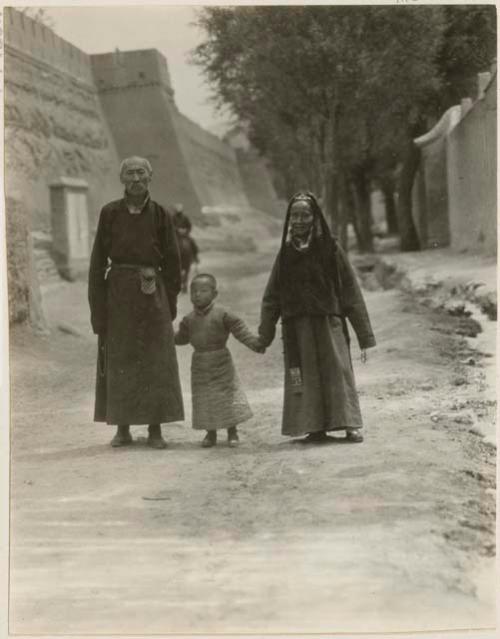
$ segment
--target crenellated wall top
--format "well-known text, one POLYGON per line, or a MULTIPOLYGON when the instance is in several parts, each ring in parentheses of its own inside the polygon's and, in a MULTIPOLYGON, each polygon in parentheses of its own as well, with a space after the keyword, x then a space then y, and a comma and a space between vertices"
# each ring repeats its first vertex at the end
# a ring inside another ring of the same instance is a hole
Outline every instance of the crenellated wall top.
POLYGON ((109 53, 90 55, 94 81, 99 92, 104 91, 126 89, 136 86, 159 85, 173 95, 168 67, 166 58, 156 49, 142 49, 144 50, 121 51, 117 50, 109 53))
POLYGON ((5 44, 25 54, 49 64, 59 70, 67 73, 86 83, 93 84, 90 56, 64 39, 56 35, 53 30, 19 11, 5 7, 4 12, 4 30, 5 44))

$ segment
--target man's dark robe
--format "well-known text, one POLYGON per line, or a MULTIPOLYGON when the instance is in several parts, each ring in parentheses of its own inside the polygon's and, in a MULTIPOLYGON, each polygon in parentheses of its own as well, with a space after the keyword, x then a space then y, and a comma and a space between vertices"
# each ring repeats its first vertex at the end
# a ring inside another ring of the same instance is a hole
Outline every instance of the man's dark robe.
POLYGON ((96 385, 95 420, 114 424, 160 424, 184 419, 182 397, 171 321, 175 318, 177 297, 180 290, 180 262, 175 230, 169 214, 158 204, 149 199, 140 213, 130 213, 124 198, 108 204, 102 209, 91 257, 89 276, 89 298, 92 328, 99 337, 99 348, 96 385), (156 290, 150 295, 141 290, 140 266, 155 268, 156 290))

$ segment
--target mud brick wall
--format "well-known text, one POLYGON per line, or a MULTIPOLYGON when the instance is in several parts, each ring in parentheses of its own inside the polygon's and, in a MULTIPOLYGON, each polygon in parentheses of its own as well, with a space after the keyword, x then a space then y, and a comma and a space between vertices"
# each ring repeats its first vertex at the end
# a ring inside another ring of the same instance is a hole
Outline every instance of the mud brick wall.
POLYGON ((50 209, 48 184, 62 175, 84 178, 89 184, 89 207, 92 219, 97 215, 103 203, 116 197, 121 188, 117 176, 119 162, 115 147, 102 112, 96 89, 90 81, 91 71, 88 56, 75 54, 79 51, 58 37, 42 40, 41 33, 53 33, 18 12, 6 8, 5 83, 5 160, 7 193, 14 191, 21 193, 34 230, 50 231, 50 209), (20 15, 25 25, 24 36, 20 32, 20 15), (38 48, 33 44, 40 40, 38 48))
POLYGON ((496 146, 497 79, 495 70, 492 79, 489 72, 478 75, 478 97, 474 102, 469 98, 463 100, 462 104, 450 108, 432 130, 414 141, 421 150, 421 158, 412 193, 413 213, 422 246, 430 249, 450 245, 455 250, 495 255, 497 250, 497 196, 496 175, 497 171, 496 146), (483 86, 491 78, 488 86, 483 86))
POLYGON ((283 207, 283 203, 278 200, 271 178, 270 173, 267 168, 264 161, 253 148, 247 150, 239 148, 235 150, 239 169, 247 198, 252 207, 275 216, 281 217, 284 211, 283 207))
POLYGON ((496 72, 482 99, 478 100, 448 137, 448 185, 450 208, 451 245, 458 250, 471 250, 490 255, 496 254, 497 248, 497 79, 496 72))
POLYGON ((448 200, 446 167, 447 159, 446 138, 440 137, 421 148, 421 162, 415 181, 413 191, 414 216, 422 248, 441 248, 449 245, 450 241, 449 218, 449 205, 448 200))
POLYGON ((33 327, 43 331, 47 327, 43 311, 38 278, 34 267, 29 215, 20 199, 8 196, 5 202, 6 218, 7 266, 9 323, 22 323, 30 321, 33 327))
POLYGON ((173 113, 175 127, 178 132, 181 150, 192 182, 200 202, 204 205, 209 206, 248 207, 248 203, 234 150, 216 136, 206 131, 176 110, 173 113))
POLYGON ((13 9, 5 8, 4 13, 5 39, 4 56, 5 86, 5 179, 7 196, 13 196, 28 217, 28 227, 8 209, 9 237, 13 241, 13 252, 9 259, 12 317, 19 321, 26 315, 26 292, 31 285, 26 269, 20 267, 23 242, 19 238, 27 228, 36 232, 51 233, 49 185, 63 176, 84 179, 88 184, 90 240, 96 227, 99 211, 105 203, 121 196, 123 188, 119 181, 119 164, 122 158, 135 154, 149 158, 154 168, 152 197, 167 206, 181 201, 193 221, 202 220, 202 206, 231 206, 248 208, 248 202, 235 153, 231 147, 180 114, 175 104, 167 62, 157 50, 121 51, 99 55, 88 55, 58 36, 50 29, 13 9))
POLYGON ((111 53, 92 56, 92 67, 102 106, 120 157, 140 155, 149 159, 153 166, 154 175, 151 187, 152 197, 165 207, 179 201, 183 202, 187 211, 196 216, 200 214, 202 204, 196 193, 180 144, 174 116, 173 92, 169 84, 168 68, 165 58, 156 50, 111 53))

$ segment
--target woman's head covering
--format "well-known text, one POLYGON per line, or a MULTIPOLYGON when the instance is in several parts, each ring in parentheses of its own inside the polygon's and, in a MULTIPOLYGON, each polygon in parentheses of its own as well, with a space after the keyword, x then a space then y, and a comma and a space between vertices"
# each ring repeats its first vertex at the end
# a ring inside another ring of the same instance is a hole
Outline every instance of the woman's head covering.
POLYGON ((336 248, 336 243, 331 233, 316 196, 311 191, 300 191, 293 195, 288 204, 282 238, 282 249, 287 245, 291 244, 290 214, 293 204, 297 202, 306 202, 309 206, 314 216, 309 244, 312 240, 317 246, 319 244, 328 251, 336 248))

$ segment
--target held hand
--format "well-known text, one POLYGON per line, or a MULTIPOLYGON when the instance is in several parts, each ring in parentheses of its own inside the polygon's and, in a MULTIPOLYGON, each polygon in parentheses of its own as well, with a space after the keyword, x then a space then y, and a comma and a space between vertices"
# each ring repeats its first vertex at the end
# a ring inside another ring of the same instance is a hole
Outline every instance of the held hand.
POLYGON ((362 351, 361 349, 361 354, 360 358, 362 363, 365 364, 366 364, 367 360, 367 352, 364 348, 362 351))
POLYGON ((256 342, 254 349, 256 353, 264 354, 266 350, 266 347, 261 343, 260 339, 257 339, 256 342))

